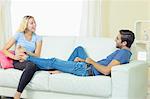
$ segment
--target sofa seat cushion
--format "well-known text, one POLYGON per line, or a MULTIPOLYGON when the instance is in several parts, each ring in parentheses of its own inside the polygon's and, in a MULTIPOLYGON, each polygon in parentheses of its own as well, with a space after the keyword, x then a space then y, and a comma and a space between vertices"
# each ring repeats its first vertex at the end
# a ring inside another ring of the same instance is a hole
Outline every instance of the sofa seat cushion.
MULTIPOLYGON (((22 71, 15 69, 0 69, 0 86, 7 87, 17 88, 22 72, 22 71)), ((33 77, 30 83, 28 84, 26 89, 39 90, 46 90, 44 91, 48 90, 48 79, 50 74, 46 71, 37 71, 33 77)))
POLYGON ((22 71, 14 69, 0 69, 0 86, 7 87, 13 87, 14 88, 15 87, 16 88, 18 84, 20 77, 22 73, 22 71))
POLYGON ((91 95, 89 96, 100 96, 107 97, 111 95, 111 78, 107 76, 91 76, 85 77, 77 76, 70 74, 65 73, 61 73, 59 74, 54 74, 49 76, 49 90, 53 92, 67 93, 72 94, 91 95))

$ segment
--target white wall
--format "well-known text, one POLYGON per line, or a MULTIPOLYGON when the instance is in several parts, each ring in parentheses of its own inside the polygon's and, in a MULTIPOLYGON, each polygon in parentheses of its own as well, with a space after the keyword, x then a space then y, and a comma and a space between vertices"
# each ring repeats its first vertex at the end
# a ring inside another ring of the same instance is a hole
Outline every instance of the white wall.
MULTIPOLYGON (((103 32, 102 36, 108 37, 115 37, 118 32, 118 30, 126 28, 133 30, 134 30, 134 24, 136 20, 150 20, 150 0, 102 0, 102 34, 103 32)), ((1 30, 2 32, 1 25, 1 6, 0 9, 0 39, 1 37, 1 30)))
POLYGON ((118 30, 122 29, 126 29, 126 28, 134 31, 134 24, 136 20, 146 20, 150 19, 150 4, 150 0, 102 0, 102 26, 103 36, 106 36, 115 37, 118 32, 118 30))

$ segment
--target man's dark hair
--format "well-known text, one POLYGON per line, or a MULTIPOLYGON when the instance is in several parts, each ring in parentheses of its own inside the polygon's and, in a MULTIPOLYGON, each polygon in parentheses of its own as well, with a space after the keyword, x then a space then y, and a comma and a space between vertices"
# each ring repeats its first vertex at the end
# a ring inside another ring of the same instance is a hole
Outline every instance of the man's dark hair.
POLYGON ((127 45, 126 46, 130 48, 133 42, 134 42, 135 36, 133 32, 129 30, 121 30, 119 31, 121 35, 121 38, 122 42, 126 41, 127 43, 127 45))

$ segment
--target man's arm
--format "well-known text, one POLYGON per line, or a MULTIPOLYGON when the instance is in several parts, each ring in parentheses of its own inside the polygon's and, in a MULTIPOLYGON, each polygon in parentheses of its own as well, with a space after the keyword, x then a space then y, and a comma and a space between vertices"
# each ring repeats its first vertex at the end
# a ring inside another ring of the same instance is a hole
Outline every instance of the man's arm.
POLYGON ((111 70, 112 67, 118 65, 120 65, 120 62, 117 60, 113 60, 107 65, 109 66, 104 66, 97 63, 93 60, 91 58, 87 58, 85 61, 85 62, 93 65, 97 70, 105 75, 106 75, 110 74, 111 70))

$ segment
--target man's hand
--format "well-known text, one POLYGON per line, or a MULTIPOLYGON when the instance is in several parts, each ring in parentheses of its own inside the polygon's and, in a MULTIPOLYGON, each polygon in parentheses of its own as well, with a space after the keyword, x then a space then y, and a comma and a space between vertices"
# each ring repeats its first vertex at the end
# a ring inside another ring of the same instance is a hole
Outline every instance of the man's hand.
POLYGON ((78 57, 77 57, 73 60, 76 62, 85 62, 85 60, 78 57))
POLYGON ((85 62, 89 64, 92 64, 96 62, 90 58, 86 58, 85 62))

